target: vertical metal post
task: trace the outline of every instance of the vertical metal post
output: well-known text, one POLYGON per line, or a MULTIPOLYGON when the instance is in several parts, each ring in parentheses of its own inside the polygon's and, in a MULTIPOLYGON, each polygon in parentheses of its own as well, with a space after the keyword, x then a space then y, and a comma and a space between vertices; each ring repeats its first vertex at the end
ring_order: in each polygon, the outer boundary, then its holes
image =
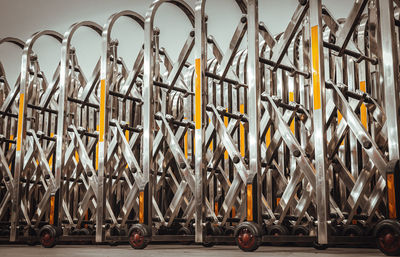
POLYGON ((21 67, 20 95, 19 100, 18 120, 17 133, 17 142, 16 149, 15 164, 13 182, 13 188, 14 192, 12 193, 11 218, 10 237, 10 241, 12 242, 17 240, 18 232, 18 224, 20 208, 20 188, 21 190, 20 175, 23 171, 24 155, 24 149, 23 142, 26 138, 26 113, 25 115, 26 107, 25 95, 26 93, 26 85, 29 80, 29 72, 28 74, 29 66, 29 44, 27 44, 23 52, 21 67))
POLYGON ((260 109, 261 104, 260 93, 260 80, 259 57, 259 40, 258 17, 258 0, 248 0, 247 4, 248 34, 247 32, 248 48, 247 73, 248 95, 248 107, 249 125, 248 144, 253 147, 249 147, 249 175, 247 183, 247 205, 252 204, 251 213, 249 213, 250 209, 248 205, 248 212, 247 219, 250 221, 254 221, 260 224, 261 220, 261 210, 259 202, 261 189, 261 181, 260 174, 261 170, 260 159, 260 149, 261 145, 260 138, 260 109), (253 200, 249 199, 251 192, 250 187, 253 191, 253 200))
POLYGON ((146 182, 145 189, 139 184, 139 222, 150 226, 152 222, 152 202, 151 189, 152 183, 151 176, 153 164, 152 158, 153 142, 154 109, 153 86, 154 62, 154 46, 153 39, 154 35, 153 26, 153 5, 146 15, 145 21, 144 38, 144 57, 143 98, 144 103, 142 115, 143 119, 143 132, 142 141, 143 155, 142 162, 144 181, 146 182), (145 197, 145 193, 150 196, 145 197))
POLYGON ((206 25, 204 9, 206 0, 197 0, 195 8, 195 107, 194 111, 195 125, 195 182, 195 201, 196 205, 195 212, 196 210, 195 241, 198 242, 203 242, 205 234, 203 228, 203 223, 205 220, 205 201, 206 185, 207 181, 206 176, 206 171, 203 167, 203 153, 204 131, 203 127, 205 124, 203 114, 205 111, 205 104, 203 104, 203 100, 207 99, 207 86, 205 78, 205 69, 207 61, 206 42, 206 25))
POLYGON ((316 191, 318 230, 318 244, 327 244, 328 242, 327 220, 328 216, 328 192, 327 177, 326 148, 327 142, 326 138, 325 123, 326 118, 325 109, 325 89, 323 45, 322 38, 322 29, 323 31, 322 23, 321 0, 310 0, 310 23, 312 71, 313 113, 314 132, 315 152, 316 184, 316 191))
MULTIPOLYGON (((382 80, 384 91, 384 98, 387 121, 387 126, 389 161, 395 161, 400 159, 400 134, 399 111, 399 84, 398 80, 399 70, 398 56, 396 46, 396 42, 394 22, 394 8, 392 0, 379 0, 379 15, 379 22, 381 54, 382 80)), ((388 195, 389 217, 393 219, 397 217, 394 193, 390 193, 388 189, 388 195)), ((394 180, 389 178, 394 174, 388 174, 388 188, 392 188, 394 191, 394 186, 390 186, 389 182, 394 180)))
POLYGON ((104 30, 102 36, 102 54, 101 58, 100 85, 100 99, 99 122, 99 133, 98 152, 97 156, 98 166, 97 175, 98 177, 96 219, 96 242, 102 242, 104 238, 103 231, 103 224, 105 211, 104 207, 105 199, 105 192, 104 188, 105 178, 105 164, 107 156, 107 140, 106 140, 108 129, 108 120, 109 114, 107 108, 108 91, 110 79, 107 75, 107 69, 109 65, 110 55, 109 43, 110 37, 107 30, 104 30))

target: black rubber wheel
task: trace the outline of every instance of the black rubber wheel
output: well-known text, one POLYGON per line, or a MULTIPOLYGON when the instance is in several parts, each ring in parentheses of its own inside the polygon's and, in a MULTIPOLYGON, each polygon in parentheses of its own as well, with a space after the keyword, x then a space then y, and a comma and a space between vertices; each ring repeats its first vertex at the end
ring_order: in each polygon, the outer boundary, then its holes
MULTIPOLYGON (((187 227, 182 227, 177 231, 177 235, 193 235, 193 232, 187 227)), ((192 243, 193 242, 187 241, 183 241, 182 244, 184 245, 188 245, 192 243)))
POLYGON ((236 243, 241 250, 247 252, 251 252, 257 250, 261 243, 262 232, 262 228, 257 224, 253 222, 241 222, 235 229, 235 230, 234 234, 236 243))
MULTIPOLYGON (((288 229, 285 226, 281 225, 280 225, 276 224, 278 225, 273 225, 269 227, 268 228, 267 233, 268 231, 268 235, 277 236, 275 237, 282 236, 290 234, 289 233, 288 229)), ((275 243, 271 243, 271 245, 277 246, 281 246, 286 244, 284 243, 277 243, 273 242, 275 243)))
POLYGON ((41 242, 42 247, 47 248, 51 248, 55 246, 56 244, 56 240, 57 232, 55 228, 51 225, 46 225, 42 227, 39 232, 40 244, 41 242))
POLYGON ((316 241, 313 242, 313 247, 317 250, 326 250, 328 248, 328 244, 320 244, 316 241))
POLYGON ((37 234, 38 230, 37 232, 34 228, 28 228, 28 233, 29 239, 27 241, 27 245, 31 246, 35 246, 40 243, 39 242, 37 238, 38 232, 37 234))
POLYGON ((143 224, 134 224, 130 229, 128 233, 128 241, 132 248, 137 249, 143 249, 150 243, 151 239, 151 229, 147 226, 143 224))
POLYGON ((9 229, 1 229, 0 232, 0 236, 9 236, 10 234, 10 233, 9 229))
MULTIPOLYGON (((222 230, 220 229, 221 228, 210 223, 207 223, 206 228, 206 236, 217 236, 222 235, 222 230)), ((205 247, 210 248, 208 247, 213 247, 215 244, 215 242, 209 242, 205 240, 204 240, 202 244, 205 247)))
MULTIPOLYGON (((298 226, 293 226, 292 231, 292 235, 295 235, 299 237, 308 236, 310 233, 310 231, 308 227, 300 225, 296 225, 298 226)), ((305 246, 309 246, 309 243, 303 242, 296 242, 295 245, 298 246, 304 247, 305 246)))
POLYGON ((236 229, 232 226, 227 226, 224 230, 224 235, 227 236, 234 236, 235 230, 236 229))
POLYGON ((78 235, 84 235, 82 236, 90 235, 91 234, 90 230, 86 228, 83 228, 78 231, 78 235))
MULTIPOLYGON (((126 235, 125 230, 121 229, 117 227, 112 227, 110 230, 110 236, 124 236, 126 235)), ((109 242, 109 245, 112 246, 118 246, 120 242, 116 241, 113 240, 109 242)))
POLYGON ((376 243, 378 248, 386 255, 391 256, 395 256, 400 255, 400 225, 398 221, 392 220, 383 220, 377 224, 374 230, 374 235, 376 238, 376 243))
POLYGON ((359 236, 363 236, 364 233, 363 232, 362 228, 360 226, 353 224, 349 225, 344 226, 342 234, 344 236, 348 236, 352 237, 359 236))

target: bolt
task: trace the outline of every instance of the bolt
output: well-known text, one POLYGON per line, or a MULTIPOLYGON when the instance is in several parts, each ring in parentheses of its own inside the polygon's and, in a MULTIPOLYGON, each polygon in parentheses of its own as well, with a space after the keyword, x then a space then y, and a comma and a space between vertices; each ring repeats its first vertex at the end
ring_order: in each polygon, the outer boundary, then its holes
POLYGON ((363 147, 366 149, 370 149, 372 147, 372 143, 368 140, 365 140, 363 143, 363 147))
POLYGON ((299 4, 304 6, 305 5, 306 5, 308 1, 306 0, 299 0, 299 4))
POLYGON ((239 163, 240 159, 238 156, 235 156, 233 159, 233 163, 235 163, 235 164, 239 163))

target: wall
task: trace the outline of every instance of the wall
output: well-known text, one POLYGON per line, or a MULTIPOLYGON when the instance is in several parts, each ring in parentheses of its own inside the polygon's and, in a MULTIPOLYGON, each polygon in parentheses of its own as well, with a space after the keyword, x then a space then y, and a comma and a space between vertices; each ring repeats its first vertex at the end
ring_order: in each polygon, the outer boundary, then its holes
MULTIPOLYGON (((45 29, 52 29, 64 34, 72 23, 86 20, 94 21, 103 26, 110 15, 116 12, 128 9, 133 10, 144 16, 152 0, 37 0, 0 0, 0 38, 11 36, 19 38, 26 41, 33 32, 45 29)), ((162 6, 157 14, 155 24, 161 29, 160 45, 166 48, 171 58, 175 61, 191 29, 186 17, 176 8, 168 4, 162 6)), ((214 35, 222 49, 226 49, 241 15, 233 0, 208 0, 206 11, 209 17, 209 33, 214 35)), ((259 12, 260 20, 264 22, 273 34, 284 31, 297 5, 297 0, 259 0, 259 12)), ((118 37, 120 43, 118 51, 129 67, 131 67, 143 41, 143 34, 140 27, 127 19, 122 19, 117 23, 112 36, 118 37)), ((80 29, 72 41, 76 48, 79 62, 85 74, 88 78, 100 55, 101 44, 98 35, 86 29, 80 29)), ((59 61, 60 51, 60 45, 52 39, 42 38, 34 48, 46 76, 49 81, 59 61)), ((0 46, 0 60, 5 67, 9 83, 14 83, 19 73, 21 50, 13 46, 6 44, 0 46)), ((323 3, 330 9, 334 16, 338 18, 347 16, 351 8, 353 1, 347 0, 324 0, 323 3)), ((194 9, 195 0, 185 0, 194 9)))

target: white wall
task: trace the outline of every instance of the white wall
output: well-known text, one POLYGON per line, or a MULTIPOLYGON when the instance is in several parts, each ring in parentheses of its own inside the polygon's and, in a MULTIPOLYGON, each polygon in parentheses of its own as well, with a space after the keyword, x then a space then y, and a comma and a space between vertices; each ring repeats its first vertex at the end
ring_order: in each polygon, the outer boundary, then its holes
MULTIPOLYGON (((11 36, 19 38, 26 41, 32 33, 46 29, 52 29, 64 34, 71 24, 84 20, 97 21, 102 27, 110 15, 126 9, 133 10, 144 16, 152 0, 0 0, 0 38, 11 36)), ((168 4, 161 7, 157 15, 155 25, 161 29, 160 44, 166 48, 171 58, 175 61, 191 28, 187 19, 181 11, 168 4)), ((223 50, 227 47, 241 15, 233 0, 208 0, 206 11, 209 17, 209 33, 214 36, 223 50)), ((283 31, 287 25, 297 5, 297 0, 259 0, 259 11, 260 21, 264 21, 272 33, 276 34, 283 31)), ((115 27, 113 35, 118 38, 120 43, 119 52, 130 68, 143 41, 143 34, 140 27, 127 19, 121 19, 115 27)), ((87 76, 89 76, 100 54, 100 46, 101 42, 96 34, 86 29, 80 29, 76 35, 73 42, 77 50, 79 62, 87 76)), ((60 52, 60 45, 52 39, 42 38, 34 48, 46 77, 50 79, 59 60, 60 52)), ((0 48, 0 60, 4 66, 8 75, 7 79, 10 83, 14 83, 20 68, 20 59, 21 51, 14 46, 3 44, 0 48)), ((352 0, 323 0, 323 2, 337 18, 346 17, 351 9, 352 0)), ((185 0, 193 9, 195 0, 185 0)))

